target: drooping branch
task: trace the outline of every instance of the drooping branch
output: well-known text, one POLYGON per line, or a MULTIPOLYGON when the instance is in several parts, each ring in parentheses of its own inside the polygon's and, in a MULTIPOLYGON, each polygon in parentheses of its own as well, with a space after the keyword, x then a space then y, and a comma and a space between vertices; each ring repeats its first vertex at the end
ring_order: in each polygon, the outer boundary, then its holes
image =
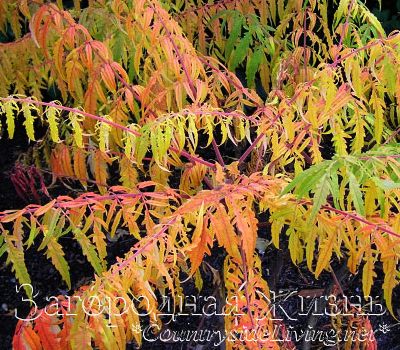
POLYGON ((193 83, 193 81, 185 64, 183 56, 180 51, 177 44, 172 36, 172 34, 168 28, 163 18, 160 14, 159 12, 153 4, 149 1, 150 6, 159 19, 165 31, 167 36, 173 47, 177 56, 178 60, 185 75, 190 88, 191 92, 193 96, 194 100, 196 100, 197 91, 193 83))
MULTIPOLYGON (((51 107, 59 109, 65 111, 74 113, 109 125, 113 127, 134 135, 138 137, 142 136, 142 134, 125 126, 107 119, 106 118, 89 113, 76 108, 67 107, 53 102, 45 102, 39 101, 29 98, 0 97, 0 101, 5 101, 3 102, 12 101, 22 103, 26 103, 35 105, 40 106, 51 107)), ((193 155, 186 151, 180 150, 174 146, 170 146, 169 149, 173 152, 178 154, 186 158, 191 161, 205 165, 213 170, 215 168, 215 164, 209 162, 197 156, 193 155)))

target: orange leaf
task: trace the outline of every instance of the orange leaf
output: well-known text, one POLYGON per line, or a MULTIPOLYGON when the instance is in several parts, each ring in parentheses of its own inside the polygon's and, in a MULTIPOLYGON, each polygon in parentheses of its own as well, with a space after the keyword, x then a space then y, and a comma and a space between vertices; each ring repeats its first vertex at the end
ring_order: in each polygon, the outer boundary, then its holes
POLYGON ((115 77, 112 67, 111 68, 110 64, 105 64, 102 69, 101 71, 101 75, 102 79, 109 90, 114 91, 115 91, 116 88, 115 77))
POLYGON ((233 257, 241 256, 238 249, 238 243, 236 235, 233 226, 227 213, 223 205, 218 202, 216 213, 210 217, 213 231, 215 234, 218 241, 219 245, 224 247, 229 255, 233 257))
POLYGON ((200 234, 199 240, 195 247, 189 252, 189 256, 192 264, 191 268, 191 272, 194 273, 199 267, 203 260, 204 254, 211 254, 209 247, 213 245, 212 244, 214 237, 214 232, 208 229, 208 225, 209 221, 208 216, 204 216, 200 234))

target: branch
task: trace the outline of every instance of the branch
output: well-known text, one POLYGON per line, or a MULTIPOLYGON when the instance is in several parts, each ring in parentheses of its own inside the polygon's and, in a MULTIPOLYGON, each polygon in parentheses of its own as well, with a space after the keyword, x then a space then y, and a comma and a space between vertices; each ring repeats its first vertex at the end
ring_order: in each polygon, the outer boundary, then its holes
POLYGON ((369 49, 379 44, 383 44, 385 41, 390 40, 400 35, 400 33, 399 32, 395 32, 395 33, 389 36, 385 39, 377 39, 374 41, 362 47, 353 50, 347 54, 337 59, 337 60, 335 65, 335 61, 327 66, 335 68, 338 64, 350 57, 358 53, 369 49))
MULTIPOLYGON (((138 137, 142 136, 142 134, 138 132, 127 127, 104 118, 90 113, 85 112, 79 109, 75 108, 68 107, 57 104, 53 102, 45 102, 34 100, 30 98, 20 98, 8 97, 6 98, 0 97, 0 101, 13 101, 23 103, 28 103, 36 105, 57 108, 66 111, 78 114, 88 118, 96 120, 109 125, 118 129, 123 130, 138 137)), ((188 152, 183 150, 179 150, 177 147, 170 146, 169 150, 182 156, 186 158, 191 161, 199 163, 205 165, 210 168, 215 170, 215 164, 207 161, 199 157, 192 155, 188 152)))
POLYGON ((135 245, 132 249, 131 251, 137 250, 130 256, 123 261, 114 265, 115 267, 114 269, 113 267, 112 275, 114 275, 119 272, 124 268, 140 254, 147 249, 150 245, 154 243, 154 241, 158 239, 167 231, 168 227, 174 224, 178 217, 175 217, 171 219, 166 223, 162 225, 164 226, 157 232, 148 238, 148 241, 142 246, 139 245, 143 242, 143 239, 137 243, 135 245))
MULTIPOLYGON (((309 87, 316 81, 316 77, 304 84, 301 89, 298 89, 288 102, 286 107, 274 117, 270 123, 268 124, 266 128, 269 128, 274 125, 277 120, 281 117, 283 112, 294 103, 296 99, 304 89, 309 87)), ((238 166, 239 166, 243 163, 252 151, 257 145, 260 141, 265 135, 265 132, 261 132, 248 148, 246 150, 240 158, 239 157, 238 166)))
POLYGON ((240 91, 256 105, 256 107, 263 107, 258 102, 254 101, 254 100, 253 96, 249 93, 248 89, 237 83, 231 78, 230 78, 228 74, 224 74, 221 70, 209 62, 204 58, 200 56, 198 56, 199 60, 204 64, 214 71, 225 76, 226 80, 231 84, 238 90, 240 91))
POLYGON ((175 41, 172 37, 172 34, 167 27, 165 22, 162 17, 157 10, 155 6, 151 3, 150 2, 150 7, 152 8, 154 12, 159 18, 160 22, 164 28, 166 32, 167 36, 171 43, 177 55, 178 60, 186 77, 188 83, 194 99, 195 101, 196 99, 197 92, 194 86, 192 78, 191 78, 186 66, 182 55, 175 41))
POLYGON ((225 164, 222 156, 218 146, 214 138, 213 137, 212 144, 213 148, 216 155, 218 161, 221 166, 225 167, 225 164))
MULTIPOLYGON (((400 238, 400 234, 387 227, 383 226, 380 224, 372 222, 361 216, 356 213, 351 212, 338 209, 333 207, 329 205, 322 205, 321 208, 335 213, 340 215, 344 217, 344 219, 349 218, 369 226, 373 227, 377 230, 388 234, 395 237, 400 238)), ((294 199, 290 199, 290 200, 298 203, 299 204, 309 205, 313 205, 313 202, 310 200, 294 199)))

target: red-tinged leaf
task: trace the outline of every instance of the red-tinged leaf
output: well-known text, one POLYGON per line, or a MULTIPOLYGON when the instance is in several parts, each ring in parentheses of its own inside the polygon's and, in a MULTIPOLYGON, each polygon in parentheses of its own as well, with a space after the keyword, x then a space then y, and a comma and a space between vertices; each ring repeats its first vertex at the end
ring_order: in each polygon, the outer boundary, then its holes
POLYGON ((372 225, 373 224, 369 225, 366 225, 362 227, 359 231, 361 232, 359 233, 365 233, 374 232, 372 231, 376 230, 376 225, 372 225))
POLYGON ((25 350, 27 349, 32 350, 42 350, 42 345, 39 337, 33 329, 31 324, 27 323, 22 320, 19 320, 17 325, 15 331, 13 338, 13 350, 25 350))
POLYGON ((15 211, 6 211, 2 213, 12 212, 12 213, 2 216, 0 220, 1 222, 5 223, 9 222, 14 221, 18 218, 24 215, 25 213, 25 209, 21 209, 23 210, 15 211))
POLYGON ((59 334, 61 348, 67 350, 72 350, 70 339, 70 335, 73 323, 72 324, 73 319, 71 318, 70 314, 76 313, 76 310, 73 304, 68 301, 64 301, 64 299, 59 296, 58 299, 61 307, 60 307, 62 315, 62 329, 59 334))
POLYGON ((53 208, 55 203, 56 203, 56 199, 53 199, 53 200, 40 208, 34 212, 34 214, 36 217, 40 216, 44 214, 52 208, 53 208))
POLYGON ((76 25, 69 25, 71 26, 67 26, 63 33, 62 37, 63 43, 65 46, 67 50, 73 50, 75 46, 75 41, 76 25))
POLYGON ((88 176, 87 171, 86 156, 86 152, 82 149, 81 148, 77 148, 74 152, 73 166, 75 175, 83 186, 85 187, 86 189, 88 176))
POLYGON ((110 191, 115 193, 116 192, 126 193, 127 192, 127 188, 123 186, 119 185, 115 185, 110 187, 110 191))
POLYGON ((50 162, 52 171, 54 176, 69 176, 74 177, 74 172, 72 168, 71 160, 69 150, 67 146, 63 144, 59 144, 52 152, 50 162))
MULTIPOLYGON (((89 85, 84 97, 84 105, 85 111, 89 113, 96 114, 97 108, 97 97, 95 89, 95 87, 92 83, 92 85, 89 85)), ((95 123, 94 120, 88 119, 90 118, 85 118, 84 120, 84 124, 85 128, 89 128, 93 127, 95 123)))
POLYGON ((87 28, 84 26, 78 23, 74 23, 74 26, 77 31, 79 31, 84 34, 85 37, 85 41, 88 41, 92 39, 92 38, 87 28))
MULTIPOLYGON (((105 212, 106 211, 106 207, 104 202, 98 201, 94 201, 94 205, 92 205, 92 209, 95 211, 105 212)), ((104 220, 99 217, 98 218, 98 222, 102 224, 102 225, 105 224, 104 220)))
POLYGON ((54 64, 58 72, 65 81, 66 78, 65 71, 63 67, 64 67, 64 47, 61 39, 57 41, 56 41, 53 46, 54 54, 54 64))
POLYGON ((30 30, 31 35, 33 40, 38 47, 40 47, 40 45, 38 39, 40 28, 41 23, 45 15, 48 11, 48 7, 47 6, 43 6, 39 8, 39 9, 33 16, 29 24, 30 30))
POLYGON ((152 192, 150 192, 146 194, 146 196, 156 199, 165 199, 167 198, 166 194, 162 193, 152 192))
POLYGON ((92 69, 93 63, 93 55, 91 43, 87 43, 85 46, 85 58, 87 67, 89 70, 92 69))
POLYGON ((364 322, 365 333, 363 334, 368 334, 368 337, 365 338, 366 343, 366 347, 365 350, 378 350, 377 341, 375 337, 375 332, 373 328, 369 319, 367 318, 364 322))
POLYGON ((92 158, 92 162, 91 166, 92 172, 94 176, 99 190, 102 195, 106 192, 106 188, 108 175, 108 164, 110 163, 110 159, 102 152, 99 150, 94 153, 94 155, 92 158))
POLYGON ((99 54, 101 58, 102 58, 107 61, 108 59, 109 61, 109 55, 107 47, 101 42, 95 40, 91 42, 91 44, 92 48, 97 51, 97 54, 99 54))
POLYGON ((166 205, 166 203, 164 202, 153 200, 149 200, 151 199, 147 200, 146 199, 146 203, 149 205, 156 207, 165 207, 166 205))
POLYGON ((69 201, 73 200, 73 198, 69 196, 63 195, 61 195, 57 197, 57 200, 58 202, 69 201))
POLYGON ((50 16, 48 16, 45 20, 43 25, 39 31, 38 34, 37 38, 40 46, 42 48, 47 52, 46 43, 48 35, 48 33, 52 23, 52 20, 50 16))
POLYGON ((139 183, 138 182, 137 187, 138 189, 142 189, 147 187, 156 186, 157 184, 156 182, 152 181, 143 181, 139 183))
POLYGON ((133 94, 129 88, 125 89, 125 99, 132 113, 133 112, 135 111, 134 101, 134 97, 133 94))
POLYGON ((62 175, 72 177, 74 177, 74 173, 72 165, 72 162, 69 148, 64 144, 60 144, 59 150, 60 154, 60 159, 62 171, 62 175))
POLYGON ((352 99, 351 92, 349 86, 344 84, 340 86, 330 108, 330 113, 334 113, 338 111, 342 108, 352 99))
POLYGON ((108 64, 105 64, 102 69, 101 72, 101 76, 103 81, 109 90, 114 91, 115 91, 116 88, 115 77, 112 67, 108 64))
MULTIPOLYGON (((128 83, 129 79, 129 78, 126 72, 122 66, 116 62, 112 62, 111 65, 111 66, 121 77, 124 81, 128 83)), ((115 73, 114 74, 115 76, 115 73)), ((117 79, 118 81, 118 78, 117 79)))
POLYGON ((63 350, 60 345, 60 340, 57 335, 60 331, 60 327, 57 324, 57 318, 55 319, 43 312, 40 317, 37 318, 35 322, 35 329, 39 336, 43 346, 43 350, 63 350))

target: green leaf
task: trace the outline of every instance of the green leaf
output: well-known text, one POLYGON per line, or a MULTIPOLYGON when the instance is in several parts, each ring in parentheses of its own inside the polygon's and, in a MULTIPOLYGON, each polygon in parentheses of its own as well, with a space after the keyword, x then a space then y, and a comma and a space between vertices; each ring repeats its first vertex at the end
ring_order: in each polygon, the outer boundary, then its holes
POLYGON ((66 283, 69 289, 71 288, 71 283, 69 270, 69 266, 64 256, 64 252, 61 245, 57 241, 54 237, 51 238, 53 239, 49 240, 46 253, 47 257, 51 259, 52 263, 60 274, 62 278, 66 283))
POLYGON ((145 156, 148 150, 149 144, 150 143, 149 136, 150 131, 148 125, 144 125, 141 129, 140 131, 142 135, 141 136, 136 138, 136 146, 135 144, 136 152, 136 159, 138 164, 141 164, 143 159, 145 156))
POLYGON ((5 236, 5 244, 7 247, 7 252, 8 254, 6 264, 12 263, 12 270, 14 273, 20 284, 24 284, 24 289, 29 298, 33 297, 32 296, 32 290, 27 286, 31 284, 30 277, 26 266, 25 261, 24 251, 21 244, 16 246, 12 240, 11 236, 5 236))
POLYGON ((87 258, 90 263, 93 267, 97 275, 101 275, 103 272, 103 268, 100 260, 94 246, 90 241, 88 237, 84 234, 82 232, 79 228, 75 228, 73 231, 77 241, 80 243, 82 250, 83 253, 87 258))
POLYGON ((376 184, 379 187, 385 191, 388 191, 400 188, 400 182, 394 182, 393 180, 387 179, 382 179, 375 177, 374 176, 373 180, 376 184))
POLYGON ((234 57, 230 60, 229 69, 233 72, 243 61, 246 57, 248 53, 249 45, 250 47, 251 39, 252 37, 250 32, 247 32, 236 48, 232 55, 234 57))
POLYGON ((339 201, 340 193, 339 184, 338 173, 337 173, 339 165, 341 165, 337 162, 336 162, 334 167, 331 169, 330 174, 330 182, 331 192, 334 202, 335 207, 338 208, 339 206, 339 201))
POLYGON ((396 84, 397 72, 396 72, 394 64, 390 62, 387 56, 384 60, 383 65, 384 78, 385 78, 388 91, 393 94, 396 93, 396 84))
POLYGON ((360 185, 353 173, 349 172, 349 188, 353 203, 357 212, 363 216, 365 216, 365 207, 363 199, 361 190, 360 189, 360 185))
POLYGON ((314 191, 313 204, 312 210, 309 218, 308 223, 312 224, 313 223, 316 216, 320 209, 326 202, 326 200, 331 190, 330 188, 329 179, 330 175, 326 172, 320 179, 314 191))
POLYGON ((7 246, 4 241, 4 238, 1 234, 0 237, 0 258, 1 258, 3 254, 7 251, 7 246))
POLYGON ((309 192, 310 192, 313 187, 318 181, 321 175, 332 161, 326 161, 319 164, 314 165, 308 169, 304 171, 294 178, 286 187, 283 191, 281 195, 287 194, 295 188, 296 188, 295 193, 298 197, 302 197, 309 192))
POLYGON ((247 83, 249 87, 254 87, 255 75, 258 70, 263 58, 263 49, 262 47, 258 47, 255 51, 250 57, 247 61, 246 70, 246 77, 247 83))
POLYGON ((114 31, 113 42, 112 51, 114 60, 118 62, 122 59, 124 59, 123 62, 126 62, 125 58, 126 56, 126 46, 124 33, 120 30, 119 30, 115 32, 114 31))
POLYGON ((340 20, 344 17, 345 13, 347 13, 347 10, 349 6, 350 0, 340 0, 337 10, 334 16, 335 20, 334 21, 334 27, 335 27, 339 24, 340 20))
POLYGON ((225 59, 228 61, 234 48, 235 44, 237 41, 241 32, 242 27, 243 23, 243 17, 242 17, 237 13, 236 12, 233 16, 233 21, 234 23, 231 30, 230 35, 226 42, 225 49, 225 59))

